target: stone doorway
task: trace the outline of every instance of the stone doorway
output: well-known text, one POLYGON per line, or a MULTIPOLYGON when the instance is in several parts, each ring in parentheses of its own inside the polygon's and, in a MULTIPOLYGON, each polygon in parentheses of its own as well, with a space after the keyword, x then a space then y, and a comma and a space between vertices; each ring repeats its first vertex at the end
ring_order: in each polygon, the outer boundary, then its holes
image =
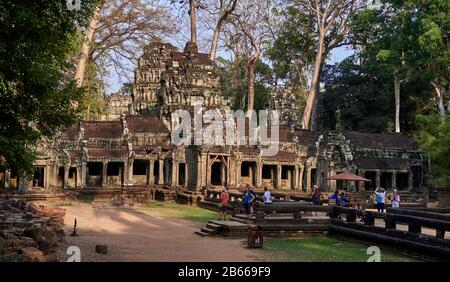
POLYGON ((36 166, 35 168, 33 182, 33 186, 36 187, 44 187, 45 183, 45 174, 44 176, 45 171, 45 167, 43 166, 36 166))
POLYGON ((255 186, 256 184, 256 162, 249 162, 245 161, 247 162, 242 162, 241 169, 241 183, 239 183, 243 185, 250 184, 251 186, 255 186))

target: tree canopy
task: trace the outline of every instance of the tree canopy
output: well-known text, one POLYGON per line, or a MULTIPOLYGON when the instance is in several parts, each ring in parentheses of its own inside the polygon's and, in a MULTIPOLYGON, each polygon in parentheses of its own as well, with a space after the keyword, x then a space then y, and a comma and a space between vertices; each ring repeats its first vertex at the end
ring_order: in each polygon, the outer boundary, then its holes
POLYGON ((73 52, 74 42, 78 28, 87 24, 93 8, 97 1, 91 0, 82 1, 80 10, 69 10, 66 5, 66 1, 10 1, 6 0, 0 2, 0 106, 1 110, 0 127, 0 163, 1 169, 10 168, 19 174, 30 174, 32 171, 36 145, 42 136, 52 136, 60 125, 70 125, 76 118, 77 109, 76 105, 78 100, 82 97, 82 90, 77 88, 70 74, 70 56, 73 52))

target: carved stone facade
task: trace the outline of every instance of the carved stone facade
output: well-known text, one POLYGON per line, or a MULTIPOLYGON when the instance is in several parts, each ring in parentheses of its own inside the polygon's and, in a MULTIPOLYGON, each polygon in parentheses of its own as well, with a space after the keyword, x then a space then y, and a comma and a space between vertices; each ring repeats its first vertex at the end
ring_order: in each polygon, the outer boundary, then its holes
MULTIPOLYGON (((195 190, 217 186, 242 187, 248 183, 257 187, 267 186, 279 190, 309 192, 314 184, 320 185, 323 192, 343 188, 361 191, 379 186, 389 188, 410 189, 422 187, 423 160, 419 147, 411 138, 398 134, 372 134, 344 131, 324 131, 314 132, 299 130, 282 125, 279 131, 279 151, 275 156, 266 157, 261 155, 261 147, 257 145, 227 146, 185 145, 175 146, 171 141, 171 124, 170 114, 177 109, 185 109, 193 113, 195 105, 201 105, 205 109, 217 108, 221 114, 229 108, 227 100, 221 95, 218 76, 207 54, 198 53, 195 45, 188 43, 182 53, 173 46, 165 43, 150 43, 145 49, 135 73, 135 79, 131 95, 119 94, 108 98, 109 111, 108 120, 96 121, 82 120, 72 127, 65 129, 51 142, 43 142, 44 146, 40 151, 45 153, 36 162, 36 173, 34 186, 47 188, 120 187, 146 186, 177 187, 195 190), (353 183, 345 184, 325 179, 347 169, 374 181, 365 184, 353 183)), ((3 174, 4 186, 15 186, 14 177, 9 171, 3 174)))

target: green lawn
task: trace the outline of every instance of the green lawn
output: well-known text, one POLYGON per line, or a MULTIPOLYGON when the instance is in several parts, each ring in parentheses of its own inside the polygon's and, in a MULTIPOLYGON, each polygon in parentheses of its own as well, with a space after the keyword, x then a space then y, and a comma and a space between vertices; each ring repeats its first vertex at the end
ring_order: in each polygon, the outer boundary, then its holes
MULTIPOLYGON (((357 242, 350 242, 344 239, 325 236, 315 236, 317 237, 297 238, 284 239, 274 238, 267 238, 264 242, 264 252, 274 261, 295 261, 318 262, 365 262, 371 256, 366 254, 368 246, 357 242)), ((381 261, 386 262, 412 262, 418 260, 411 257, 393 252, 379 245, 381 252, 381 261)))
POLYGON ((218 212, 214 212, 194 206, 183 205, 170 202, 151 202, 138 210, 144 211, 148 211, 155 215, 172 218, 177 218, 189 220, 198 223, 206 223, 210 220, 215 220, 219 218, 218 212))

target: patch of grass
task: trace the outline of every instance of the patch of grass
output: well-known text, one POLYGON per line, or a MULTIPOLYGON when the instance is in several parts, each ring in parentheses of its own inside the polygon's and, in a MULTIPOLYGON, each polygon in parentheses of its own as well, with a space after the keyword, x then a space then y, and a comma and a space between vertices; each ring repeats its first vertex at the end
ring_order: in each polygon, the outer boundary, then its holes
MULTIPOLYGON (((345 241, 346 240, 325 236, 316 236, 318 237, 296 238, 285 239, 275 238, 267 238, 264 242, 264 251, 275 261, 289 261, 324 262, 365 262, 371 256, 366 253, 368 246, 360 243, 345 241)), ((381 261, 386 262, 412 262, 418 260, 412 257, 396 253, 384 247, 380 246, 381 254, 381 261)))
POLYGON ((170 202, 152 202, 139 209, 147 210, 154 214, 162 217, 175 218, 179 218, 188 220, 200 223, 206 223, 210 220, 216 220, 220 215, 216 212, 211 211, 194 206, 183 205, 170 202))

